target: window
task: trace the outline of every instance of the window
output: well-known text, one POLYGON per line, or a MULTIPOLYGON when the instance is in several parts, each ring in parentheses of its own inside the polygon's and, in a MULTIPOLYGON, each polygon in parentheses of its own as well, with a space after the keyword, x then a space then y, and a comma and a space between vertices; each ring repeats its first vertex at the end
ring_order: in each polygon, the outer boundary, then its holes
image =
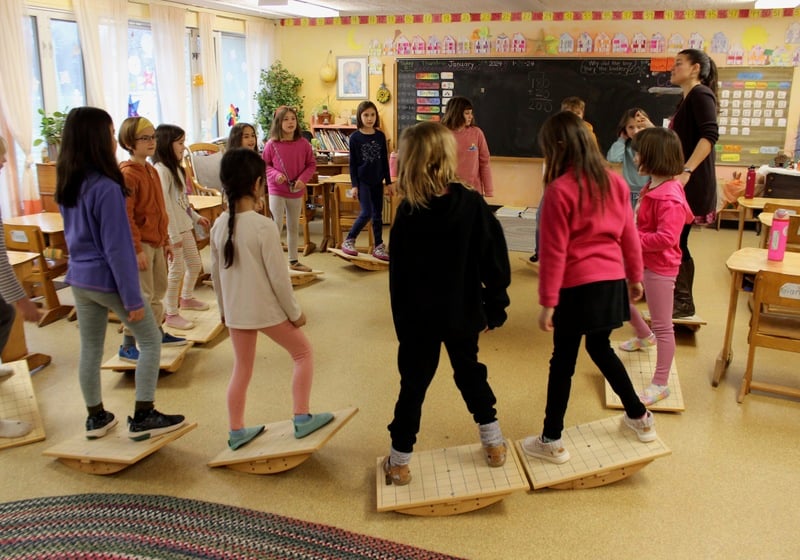
POLYGON ((220 135, 227 135, 233 123, 229 121, 232 112, 231 106, 239 108, 238 121, 253 123, 253 116, 251 112, 251 99, 253 94, 248 88, 245 40, 245 36, 226 33, 221 33, 219 64, 220 79, 221 83, 218 116, 220 135))
POLYGON ((129 99, 129 115, 137 114, 147 118, 156 124, 161 122, 156 84, 156 79, 153 38, 149 25, 130 22, 128 28, 128 53, 129 99))

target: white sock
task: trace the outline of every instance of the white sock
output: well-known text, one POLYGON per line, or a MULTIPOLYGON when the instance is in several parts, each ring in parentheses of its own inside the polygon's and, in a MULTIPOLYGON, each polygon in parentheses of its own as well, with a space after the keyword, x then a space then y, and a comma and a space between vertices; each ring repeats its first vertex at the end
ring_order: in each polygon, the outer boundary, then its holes
POLYGON ((30 423, 17 420, 0 420, 0 437, 7 438, 16 438, 21 437, 29 433, 33 427, 30 423))
POLYGON ((410 461, 412 454, 411 452, 406 453, 404 452, 400 452, 395 449, 391 446, 390 457, 390 465, 398 466, 401 465, 407 465, 410 461))
POLYGON ((504 441, 498 420, 490 423, 479 425, 479 429, 480 441, 484 447, 489 447, 501 445, 504 441))

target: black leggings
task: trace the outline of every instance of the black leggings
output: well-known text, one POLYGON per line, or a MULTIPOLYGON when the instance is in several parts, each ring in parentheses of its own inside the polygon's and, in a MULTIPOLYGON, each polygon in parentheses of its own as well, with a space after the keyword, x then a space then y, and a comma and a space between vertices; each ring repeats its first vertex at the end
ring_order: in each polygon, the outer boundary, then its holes
MULTIPOLYGON (((573 332, 561 332, 557 328, 553 335, 554 348, 550 364, 543 435, 550 439, 559 439, 564 426, 564 420, 570 393, 572 377, 574 373, 582 334, 573 332)), ((585 346, 590 356, 621 400, 629 418, 641 418, 647 411, 637 395, 624 366, 611 347, 610 342, 610 329, 586 334, 585 346)))
POLYGON ((689 251, 688 242, 688 238, 692 228, 692 224, 685 224, 681 232, 679 244, 682 254, 682 262, 688 261, 692 258, 689 251))

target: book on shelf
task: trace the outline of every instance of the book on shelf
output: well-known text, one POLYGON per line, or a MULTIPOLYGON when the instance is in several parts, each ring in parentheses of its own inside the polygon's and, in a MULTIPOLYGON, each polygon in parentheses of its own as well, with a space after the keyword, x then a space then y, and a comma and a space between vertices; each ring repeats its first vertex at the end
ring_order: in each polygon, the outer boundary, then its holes
POLYGON ((314 133, 320 144, 320 150, 325 151, 349 151, 349 144, 347 135, 338 130, 326 129, 317 129, 314 133))

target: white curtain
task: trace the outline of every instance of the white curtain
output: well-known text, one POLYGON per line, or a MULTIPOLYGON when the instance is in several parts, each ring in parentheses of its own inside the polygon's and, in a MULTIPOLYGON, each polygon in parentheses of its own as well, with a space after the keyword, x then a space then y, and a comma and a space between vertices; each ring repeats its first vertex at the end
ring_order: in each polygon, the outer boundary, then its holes
MULTIPOLYGON (((275 44, 275 24, 267 21, 246 20, 245 25, 248 90, 252 95, 249 101, 252 115, 258 115, 258 104, 255 98, 255 94, 259 89, 261 69, 268 69, 276 59, 275 44)), ((261 131, 261 137, 267 136, 268 131, 261 131)))
POLYGON ((186 8, 155 4, 150 4, 151 26, 155 50, 156 81, 162 122, 169 122, 185 128, 187 124, 186 103, 187 93, 185 79, 186 71, 184 45, 186 27, 185 22, 186 8))
POLYGON ((210 122, 218 108, 219 96, 219 75, 214 44, 214 25, 215 15, 207 12, 199 12, 199 27, 200 49, 201 72, 204 84, 201 88, 203 96, 201 122, 204 137, 210 137, 210 122))
MULTIPOLYGON (((7 143, 17 142, 21 147, 25 156, 22 185, 19 190, 24 206, 25 213, 41 210, 38 192, 34 185, 31 148, 33 140, 33 115, 31 75, 32 58, 27 49, 23 27, 28 21, 25 17, 23 0, 3 0, 0 4, 0 19, 3 23, 0 35, 0 112, 5 123, 13 138, 6 138, 7 143)), ((14 215, 18 214, 19 208, 9 208, 10 212, 14 215)), ((13 185, 13 178, 8 182, 13 185)))

